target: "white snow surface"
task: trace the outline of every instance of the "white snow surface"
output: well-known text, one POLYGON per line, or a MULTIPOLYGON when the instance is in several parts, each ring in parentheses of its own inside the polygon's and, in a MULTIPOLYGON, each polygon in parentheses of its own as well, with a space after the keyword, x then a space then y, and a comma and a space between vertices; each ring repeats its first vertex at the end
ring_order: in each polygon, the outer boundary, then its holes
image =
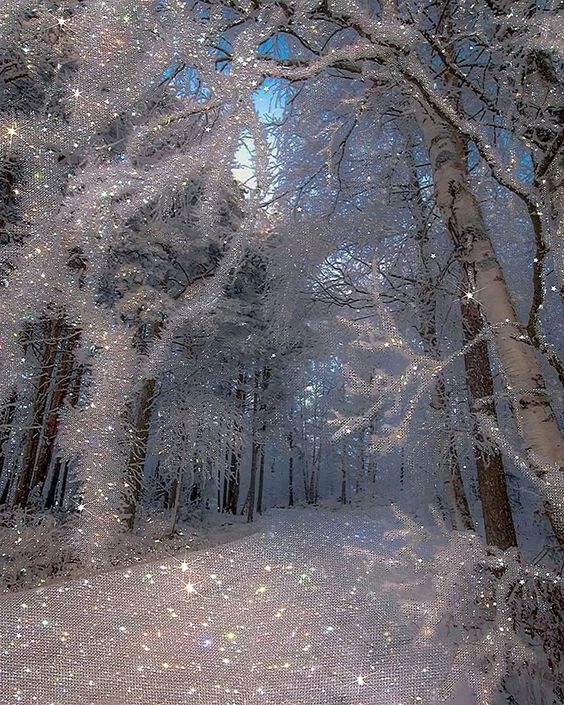
POLYGON ((444 542, 437 532, 437 545, 426 544, 418 555, 409 548, 410 537, 387 534, 401 525, 390 510, 381 511, 378 519, 361 510, 297 510, 272 511, 260 532, 233 543, 191 553, 171 555, 159 561, 7 595, 1 597, 0 628, 3 645, 0 660, 0 702, 51 705, 246 705, 410 705, 443 702, 465 705, 476 701, 457 669, 451 670, 456 646, 432 625, 422 630, 416 602, 433 599, 436 579, 430 567, 421 579, 421 565, 433 565, 433 555, 444 542), (419 572, 417 592, 406 599, 406 582, 419 572))

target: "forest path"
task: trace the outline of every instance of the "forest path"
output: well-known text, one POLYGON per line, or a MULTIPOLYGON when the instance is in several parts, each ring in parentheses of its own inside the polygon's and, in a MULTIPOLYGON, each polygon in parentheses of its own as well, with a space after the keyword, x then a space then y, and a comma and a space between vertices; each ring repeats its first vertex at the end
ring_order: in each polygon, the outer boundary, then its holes
POLYGON ((237 542, 92 577, 1 597, 0 627, 3 644, 0 659, 0 702, 48 705, 165 705, 194 703, 200 705, 406 705, 431 703, 433 689, 448 669, 448 647, 430 633, 422 637, 401 609, 404 570, 392 557, 406 540, 387 536, 388 529, 399 528, 399 522, 387 508, 376 520, 362 510, 316 510, 274 511, 265 521, 266 529, 237 542), (390 565, 396 576, 390 585, 390 565))

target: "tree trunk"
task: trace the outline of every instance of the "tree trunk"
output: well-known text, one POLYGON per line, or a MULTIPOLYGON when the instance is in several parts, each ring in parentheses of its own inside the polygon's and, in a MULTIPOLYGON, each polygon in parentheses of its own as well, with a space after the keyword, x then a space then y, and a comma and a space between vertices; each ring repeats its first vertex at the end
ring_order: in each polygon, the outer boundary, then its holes
POLYGON ((181 468, 177 476, 174 480, 171 490, 169 502, 170 507, 172 510, 172 517, 169 535, 173 536, 176 530, 182 486, 184 474, 181 468))
MULTIPOLYGON (((440 374, 435 385, 432 403, 433 408, 437 411, 441 418, 444 431, 447 437, 448 455, 444 478, 444 485, 447 503, 452 526, 455 529, 475 530, 464 485, 457 449, 457 444, 450 413, 446 387, 444 377, 440 374)), ((438 358, 439 354, 434 319, 430 319, 426 330, 422 331, 423 346, 426 353, 438 358)), ((509 513, 509 530, 513 526, 511 515, 509 513)), ((473 440, 474 447, 477 439, 474 433, 473 440)), ((491 541, 497 545, 500 545, 495 541, 491 541)))
MULTIPOLYGON (((473 416, 473 441, 479 491, 483 514, 485 535, 487 543, 505 549, 517 545, 517 541, 506 484, 501 451, 491 447, 473 416)), ((471 344, 484 329, 478 305, 474 300, 462 297, 461 304, 465 344, 470 344, 464 356, 467 383, 471 404, 471 412, 479 411, 486 414, 494 426, 498 424, 494 396, 494 387, 487 344, 485 340, 471 344)))
MULTIPOLYGON (((522 437, 530 466, 545 488, 545 507, 556 535, 564 545, 564 524, 562 513, 564 451, 561 433, 547 395, 545 385, 528 336, 517 318, 502 271, 485 227, 481 211, 469 185, 463 147, 455 132, 435 115, 421 114, 421 125, 431 160, 437 204, 457 249, 460 261, 468 278, 471 289, 465 297, 470 302, 474 301, 479 313, 490 327, 496 350, 508 388, 515 397, 511 408, 517 427, 522 437)), ((478 375, 479 368, 474 366, 474 372, 478 375)))
MULTIPOLYGON (((9 441, 11 433, 11 429, 14 418, 17 398, 17 391, 14 390, 4 405, 0 419, 0 486, 2 486, 1 480, 3 479, 4 471, 4 467, 6 456, 6 445, 9 441)), ((12 479, 8 471, 4 480, 0 500, 0 505, 4 504, 8 498, 12 479)))
MULTIPOLYGON (((45 503, 45 507, 49 509, 53 508, 57 504, 62 507, 66 489, 66 484, 68 476, 68 461, 63 462, 61 458, 57 457, 45 503), (60 485, 59 498, 57 503, 57 490, 60 485)), ((79 400, 80 391, 82 379, 82 371, 80 367, 75 372, 74 383, 70 392, 69 399, 69 403, 72 407, 76 406, 79 400)))
MULTIPOLYGON (((439 361, 442 356, 438 339, 436 322, 437 294, 434 281, 426 266, 431 254, 428 223, 432 214, 430 206, 423 200, 417 175, 413 152, 410 148, 409 153, 411 164, 411 189, 414 195, 415 206, 413 212, 416 228, 416 239, 418 246, 420 277, 418 278, 417 297, 420 308, 420 322, 418 330, 425 353, 439 361)), ((445 379, 441 373, 436 382, 431 406, 440 414, 448 445, 448 455, 443 482, 451 524, 454 529, 461 528, 474 531, 474 527, 465 490, 457 449, 457 444, 450 412, 445 379)))
POLYGON ((358 445, 357 443, 359 458, 359 466, 357 467, 355 481, 355 495, 359 496, 364 490, 366 483, 366 470, 365 435, 365 429, 363 429, 358 437, 358 445))
POLYGON ((136 509, 140 501, 143 485, 143 471, 145 463, 152 415, 152 409, 156 388, 156 379, 148 379, 143 382, 141 393, 137 403, 137 410, 134 425, 134 437, 128 463, 128 471, 127 475, 129 487, 129 491, 126 498, 125 521, 129 530, 134 530, 136 509))
POLYGON ((319 487, 321 471, 321 453, 322 447, 320 438, 316 462, 314 470, 314 475, 312 479, 313 495, 313 504, 317 506, 319 499, 319 487))
MULTIPOLYGON (((156 387, 156 379, 144 379, 137 407, 137 411, 134 423, 134 438, 128 464, 128 479, 129 489, 125 498, 125 523, 129 530, 134 530, 136 508, 140 502, 142 490, 143 471, 145 463, 152 415, 152 408, 156 387)), ((140 328, 138 339, 139 348, 144 351, 152 341, 160 336, 163 326, 163 321, 155 321, 140 328)), ((214 267, 188 281, 184 287, 173 298, 178 300, 185 296, 191 288, 200 281, 213 275, 218 263, 214 267)))
MULTIPOLYGON (((224 493, 224 501, 225 511, 235 515, 238 511, 240 482, 241 447, 240 434, 240 426, 236 420, 233 424, 234 431, 232 441, 229 476, 227 480, 227 487, 224 493)), ((236 392, 237 406, 242 416, 245 410, 245 373, 240 373, 236 392)))
POLYGON ((447 473, 444 481, 453 529, 475 530, 465 489, 457 450, 456 445, 456 438, 452 428, 444 379, 440 375, 435 388, 436 406, 442 413, 448 436, 448 454, 447 473))
POLYGON ((17 481, 14 502, 15 506, 26 507, 33 485, 36 457, 44 423, 56 358, 58 341, 63 325, 63 317, 55 319, 45 321, 43 326, 45 338, 41 359, 41 365, 37 390, 33 405, 31 424, 26 435, 22 456, 21 470, 17 481))
POLYGON ((367 429, 367 438, 368 460, 368 476, 370 484, 370 495, 374 500, 376 493, 376 484, 377 466, 373 452, 370 452, 370 442, 371 438, 374 433, 374 418, 367 429))
POLYGON ((250 486, 245 504, 248 522, 253 522, 256 499, 257 472, 260 466, 264 467, 264 462, 263 439, 256 436, 257 432, 261 434, 264 430, 264 406, 261 393, 268 381, 265 368, 262 372, 262 377, 260 372, 255 372, 254 383, 252 423, 252 450, 250 476, 250 486))
POLYGON ((79 331, 66 327, 67 337, 61 343, 62 348, 60 356, 60 361, 47 415, 40 447, 38 451, 34 479, 32 484, 38 484, 45 485, 51 464, 54 446, 59 428, 60 417, 72 380, 72 369, 74 361, 74 352, 79 341, 80 335, 79 331))
POLYGON ((68 462, 64 463, 60 485, 61 488, 58 503, 60 507, 63 507, 66 496, 68 481, 69 466, 68 462))
POLYGON ((263 510, 264 477, 265 459, 265 455, 264 442, 262 442, 260 450, 259 475, 258 489, 257 496, 257 513, 262 516, 263 510))
POLYGON ((342 504, 346 504, 348 502, 347 493, 347 473, 346 460, 345 447, 343 443, 341 450, 341 495, 340 500, 342 504))
POLYGON ((224 502, 225 502, 225 510, 232 514, 237 514, 239 494, 240 476, 240 459, 241 461, 240 449, 232 448, 231 453, 230 466, 230 470, 224 502))
POLYGON ((288 436, 289 448, 288 478, 288 507, 294 507, 294 470, 293 441, 293 435, 291 431, 288 436))
POLYGON ((245 504, 246 506, 247 522, 252 522, 254 518, 256 491, 257 468, 259 463, 260 451, 260 447, 254 438, 253 440, 252 445, 252 451, 250 475, 250 486, 245 504))
POLYGON ((262 510, 264 487, 265 448, 266 420, 266 414, 265 393, 268 387, 270 378, 270 369, 265 366, 262 370, 262 376, 260 385, 259 404, 260 439, 259 437, 260 452, 259 477, 257 504, 257 513, 261 516, 262 510))
POLYGON ((311 465, 311 472, 307 478, 305 476, 305 464, 304 467, 304 478, 305 484, 306 502, 309 504, 315 504, 315 481, 317 462, 317 438, 314 437, 313 442, 313 447, 311 465))

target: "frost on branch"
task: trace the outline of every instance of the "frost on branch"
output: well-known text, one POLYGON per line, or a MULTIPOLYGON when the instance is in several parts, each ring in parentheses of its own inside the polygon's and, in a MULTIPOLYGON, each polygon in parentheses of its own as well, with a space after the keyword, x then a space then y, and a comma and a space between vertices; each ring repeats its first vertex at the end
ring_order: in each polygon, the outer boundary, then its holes
POLYGON ((10 295, 2 302, 2 391, 8 397, 24 366, 23 337, 35 341, 42 317, 57 321, 50 333, 72 326, 80 338, 74 365, 84 374, 73 407, 56 413, 60 430, 57 446, 62 463, 72 462, 76 502, 84 512, 80 536, 100 547, 122 522, 120 497, 128 495, 128 415, 141 388, 158 375, 175 335, 208 315, 238 264, 241 248, 238 234, 241 195, 229 172, 241 129, 238 119, 259 123, 249 112, 226 122, 228 110, 238 111, 231 78, 217 76, 217 96, 210 85, 206 94, 190 89, 188 70, 180 57, 189 54, 208 79, 204 64, 211 59, 199 43, 209 29, 193 18, 179 26, 181 13, 160 13, 152 3, 119 2, 112 5, 75 3, 53 12, 10 5, 5 21, 12 27, 13 53, 17 40, 29 56, 19 87, 20 105, 12 101, 1 132, 2 149, 19 171, 13 189, 20 211, 9 225, 5 258, 10 295), (38 99, 25 83, 49 97, 47 102, 38 99))
POLYGON ((364 352, 373 353, 376 360, 381 361, 382 367, 374 368, 368 381, 359 378, 349 366, 344 372, 351 394, 363 395, 376 401, 359 417, 338 419, 333 422, 338 428, 336 438, 354 432, 376 420, 378 429, 371 438, 371 452, 386 452, 399 444, 404 438, 412 422, 415 411, 421 399, 429 390, 442 368, 439 362, 420 353, 405 340, 382 305, 378 304, 379 308, 379 318, 371 318, 370 323, 356 322, 344 322, 348 327, 352 327, 359 336, 354 343, 355 347, 364 352))
MULTIPOLYGON (((478 705, 492 705, 501 690, 511 694, 524 678, 550 667, 557 655, 562 626, 559 619, 553 630, 550 626, 550 613, 543 613, 542 605, 559 603, 562 599, 561 578, 525 565, 516 550, 505 552, 485 548, 479 537, 471 532, 452 533, 439 516, 435 515, 436 526, 432 528, 422 526, 395 509, 400 526, 386 533, 386 539, 401 543, 392 557, 364 552, 370 563, 384 569, 385 589, 401 601, 401 608, 411 624, 410 649, 415 653, 423 651, 426 644, 440 644, 444 650, 440 673, 435 674, 431 703, 466 702, 468 697, 478 705), (539 641, 544 642, 544 653, 537 650, 539 641)), ((529 697, 545 698, 540 693, 544 686, 541 678, 528 680, 529 697)))

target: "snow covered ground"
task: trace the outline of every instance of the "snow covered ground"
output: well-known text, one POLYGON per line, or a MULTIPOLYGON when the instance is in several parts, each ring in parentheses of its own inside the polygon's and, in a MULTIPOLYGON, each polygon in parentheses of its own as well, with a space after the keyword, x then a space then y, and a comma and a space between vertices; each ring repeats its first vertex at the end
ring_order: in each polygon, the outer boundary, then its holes
POLYGON ((377 519, 360 510, 339 511, 313 510, 275 511, 267 518, 264 531, 233 543, 91 577, 6 595, 1 598, 0 631, 3 645, 0 660, 0 702, 48 705, 244 705, 408 705, 444 702, 461 705, 477 702, 467 681, 483 691, 480 702, 493 702, 488 683, 495 689, 496 671, 468 678, 489 643, 499 657, 498 638, 484 633, 460 649, 453 639, 452 625, 446 630, 444 615, 465 602, 459 593, 461 576, 469 595, 481 586, 474 565, 482 549, 471 534, 458 534, 450 542, 437 531, 436 544, 408 523, 404 525, 387 509, 377 519))

